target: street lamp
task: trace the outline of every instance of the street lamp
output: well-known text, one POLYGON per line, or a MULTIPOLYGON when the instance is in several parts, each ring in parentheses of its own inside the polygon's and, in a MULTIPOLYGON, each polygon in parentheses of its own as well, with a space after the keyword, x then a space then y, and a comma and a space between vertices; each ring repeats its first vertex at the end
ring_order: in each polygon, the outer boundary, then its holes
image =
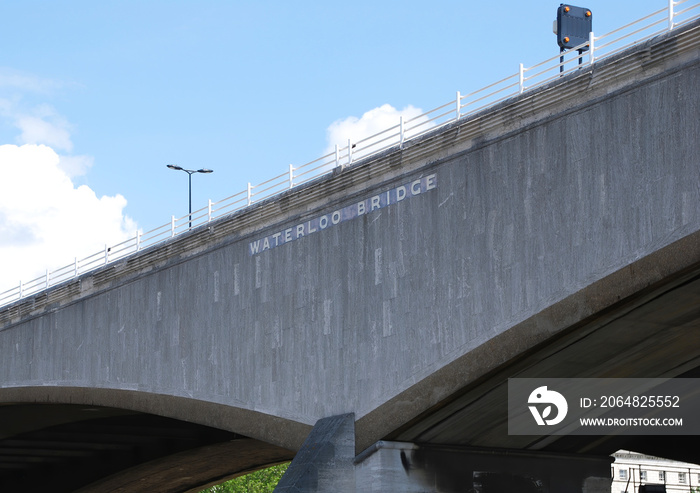
POLYGON ((182 171, 188 173, 189 183, 189 230, 192 226, 191 218, 192 210, 192 193, 191 195, 192 187, 192 183, 191 178, 192 174, 197 173, 212 173, 214 170, 204 168, 197 170, 191 170, 185 169, 177 165, 172 164, 168 164, 167 167, 171 169, 176 170, 182 171))

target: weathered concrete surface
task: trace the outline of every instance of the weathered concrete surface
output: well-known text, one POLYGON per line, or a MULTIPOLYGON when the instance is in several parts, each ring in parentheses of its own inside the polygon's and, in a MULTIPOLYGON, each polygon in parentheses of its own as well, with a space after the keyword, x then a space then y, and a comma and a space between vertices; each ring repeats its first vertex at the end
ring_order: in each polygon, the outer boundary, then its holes
MULTIPOLYGON (((360 451, 529 346, 516 344, 487 362, 478 360, 443 381, 420 386, 439 370, 487 345, 494 338, 628 266, 700 231, 700 118, 700 68, 698 27, 691 26, 551 85, 435 133, 377 159, 354 166, 237 215, 0 311, 0 402, 83 402, 151 412, 217 426, 284 447, 298 449, 314 423, 321 418, 353 412, 356 417, 356 446, 360 451), (363 203, 365 213, 251 256, 251 242, 298 233, 297 227, 325 216, 332 224, 334 212, 363 203), (399 201, 401 185, 409 189, 422 179, 421 192, 399 201), (373 199, 388 192, 391 204, 372 210, 373 199)), ((532 341, 540 341, 617 301, 619 293, 586 293, 586 300, 557 325, 535 326, 532 341)), ((664 272, 633 272, 621 291, 659 281, 664 272)), ((700 259, 683 257, 678 263, 689 266, 700 259)))

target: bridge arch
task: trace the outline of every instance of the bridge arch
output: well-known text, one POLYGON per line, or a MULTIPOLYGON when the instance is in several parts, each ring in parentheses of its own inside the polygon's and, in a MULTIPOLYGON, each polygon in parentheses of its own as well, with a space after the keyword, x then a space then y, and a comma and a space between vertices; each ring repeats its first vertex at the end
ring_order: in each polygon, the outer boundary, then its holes
POLYGON ((173 396, 149 395, 135 391, 65 387, 19 387, 0 391, 0 485, 9 491, 42 491, 47 482, 55 484, 58 492, 79 490, 83 493, 127 490, 132 491, 183 491, 196 490, 259 469, 292 460, 294 451, 234 432, 231 428, 248 430, 285 429, 278 420, 222 407, 173 396))
POLYGON ((101 388, 54 386, 42 385, 6 388, 0 389, 0 406, 11 404, 60 404, 102 407, 155 415, 223 430, 283 448, 294 449, 298 448, 312 427, 283 418, 232 406, 183 397, 132 390, 101 388))

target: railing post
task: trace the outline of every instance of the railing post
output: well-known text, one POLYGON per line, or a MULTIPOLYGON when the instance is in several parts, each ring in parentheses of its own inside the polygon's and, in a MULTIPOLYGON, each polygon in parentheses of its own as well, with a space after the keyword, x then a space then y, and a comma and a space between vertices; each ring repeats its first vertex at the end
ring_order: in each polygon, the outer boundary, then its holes
POLYGON ((105 244, 104 255, 104 261, 105 265, 108 263, 109 249, 107 245, 108 244, 105 244))
POLYGON ((668 17, 668 27, 669 31, 673 30, 674 24, 674 10, 675 4, 674 0, 669 0, 668 3, 669 16, 668 17))
POLYGON ((171 237, 174 237, 175 235, 175 215, 171 216, 171 237))
POLYGON ((293 164, 289 164, 289 187, 290 189, 293 188, 294 184, 293 183, 293 173, 294 169, 292 165, 293 164))
POLYGON ((522 94, 524 91, 524 67, 522 63, 520 63, 519 66, 519 94, 522 94))
POLYGON ((140 230, 137 230, 136 235, 136 252, 138 252, 140 251, 141 241, 141 234, 140 230))
POLYGON ((340 164, 339 159, 339 148, 337 144, 335 146, 335 165, 337 168, 340 164))
POLYGON ((459 120, 461 117, 461 96, 460 91, 456 91, 456 120, 459 120))
POLYGON ((78 259, 79 258, 75 257, 74 268, 74 277, 77 277, 79 273, 79 266, 78 259))
POLYGON ((595 39, 593 31, 592 30, 589 34, 589 64, 591 65, 593 64, 595 60, 594 47, 594 43, 595 39))
POLYGON ((17 299, 22 299, 23 295, 23 283, 20 279, 19 286, 19 298, 17 299))
POLYGON ((50 285, 50 273, 49 269, 46 269, 46 289, 48 289, 50 285))
POLYGON ((212 203, 211 199, 208 199, 208 222, 211 222, 212 218, 212 203))
POLYGON ((252 202, 252 186, 250 182, 248 182, 247 193, 247 205, 250 206, 252 202))
POLYGON ((348 139, 348 164, 349 166, 352 162, 352 152, 351 139, 348 139))
POLYGON ((400 128, 400 137, 399 148, 401 149, 403 148, 404 138, 405 138, 404 133, 404 121, 403 116, 400 116, 400 120, 399 124, 400 128))

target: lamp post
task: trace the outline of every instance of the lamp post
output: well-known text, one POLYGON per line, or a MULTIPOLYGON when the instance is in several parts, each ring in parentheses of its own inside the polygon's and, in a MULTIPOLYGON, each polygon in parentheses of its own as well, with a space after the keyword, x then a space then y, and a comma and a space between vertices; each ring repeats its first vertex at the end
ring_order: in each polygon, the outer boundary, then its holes
POLYGON ((191 178, 193 173, 212 173, 214 170, 204 168, 197 170, 191 170, 185 169, 177 165, 172 164, 168 164, 167 167, 174 170, 182 171, 188 173, 189 183, 189 230, 192 226, 191 218, 192 210, 192 193, 191 195, 192 187, 192 183, 191 178))

